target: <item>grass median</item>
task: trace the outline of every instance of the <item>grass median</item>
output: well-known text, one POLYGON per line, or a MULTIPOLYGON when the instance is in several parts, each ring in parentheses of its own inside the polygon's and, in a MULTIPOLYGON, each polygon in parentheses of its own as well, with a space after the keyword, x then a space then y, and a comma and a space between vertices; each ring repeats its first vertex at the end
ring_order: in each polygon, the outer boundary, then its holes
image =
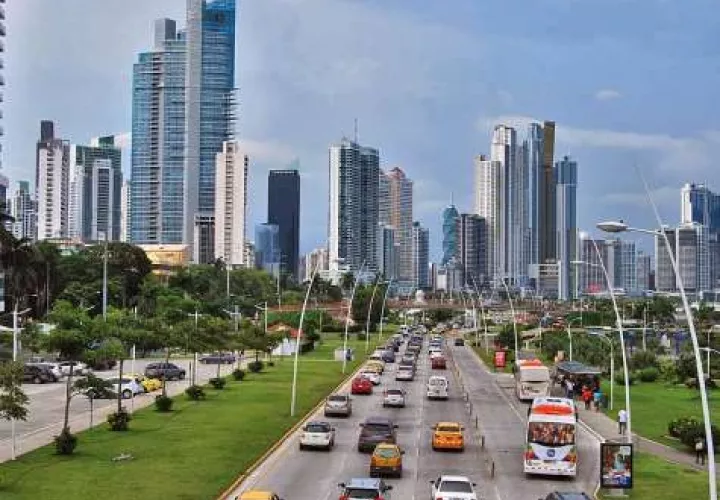
MULTIPOLYGON (((207 401, 189 402, 184 396, 177 396, 173 412, 160 414, 151 407, 136 411, 128 432, 110 432, 105 425, 80 433, 77 451, 72 457, 61 457, 54 454, 54 447, 46 446, 22 456, 16 461, 0 465, 0 497, 4 500, 35 498, 59 498, 117 500, 136 498, 213 499, 258 458, 290 428, 342 381, 341 363, 333 361, 333 350, 343 345, 334 334, 313 352, 302 356, 299 364, 296 418, 289 417, 293 360, 289 359, 276 360, 274 366, 259 374, 250 374, 241 382, 230 381, 224 390, 206 389, 207 401), (113 462, 112 458, 125 453, 133 456, 129 461, 113 462)), ((358 354, 348 367, 348 374, 364 360, 365 342, 353 340, 348 344, 358 354)))

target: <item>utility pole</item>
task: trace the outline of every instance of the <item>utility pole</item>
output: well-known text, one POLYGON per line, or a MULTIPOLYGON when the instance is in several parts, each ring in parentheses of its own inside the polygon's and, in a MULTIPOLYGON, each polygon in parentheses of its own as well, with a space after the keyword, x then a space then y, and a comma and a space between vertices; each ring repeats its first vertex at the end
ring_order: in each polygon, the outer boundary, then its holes
POLYGON ((108 236, 106 231, 104 234, 104 242, 103 265, 103 277, 102 300, 102 310, 103 318, 106 322, 107 318, 108 287, 108 236))

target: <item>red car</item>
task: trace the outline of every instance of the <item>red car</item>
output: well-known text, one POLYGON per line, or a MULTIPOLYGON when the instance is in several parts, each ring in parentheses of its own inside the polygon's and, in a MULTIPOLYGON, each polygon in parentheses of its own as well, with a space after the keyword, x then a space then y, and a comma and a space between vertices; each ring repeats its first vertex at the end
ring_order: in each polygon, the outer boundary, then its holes
POLYGON ((446 369, 446 360, 444 357, 440 356, 435 356, 437 357, 432 358, 431 365, 432 369, 446 369))
POLYGON ((353 379, 351 387, 351 394, 372 394, 373 390, 373 385, 371 381, 366 378, 362 377, 358 377, 353 379))

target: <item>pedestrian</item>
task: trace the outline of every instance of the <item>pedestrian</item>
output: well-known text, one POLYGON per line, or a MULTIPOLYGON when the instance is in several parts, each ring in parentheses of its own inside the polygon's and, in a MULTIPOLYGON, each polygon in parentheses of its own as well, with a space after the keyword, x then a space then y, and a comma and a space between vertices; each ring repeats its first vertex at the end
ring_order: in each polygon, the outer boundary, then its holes
POLYGON ((566 380, 566 397, 569 399, 574 399, 573 397, 573 393, 574 387, 573 383, 569 378, 567 379, 566 380))
POLYGON ((618 430, 620 435, 625 435, 627 429, 627 425, 628 415, 626 409, 621 409, 618 413, 617 418, 618 426, 618 430))
POLYGON ((696 438, 695 445, 696 459, 696 463, 703 465, 705 465, 706 452, 705 448, 705 440, 700 436, 696 438))
POLYGON ((585 410, 590 410, 591 408, 591 403, 593 396, 589 388, 585 387, 582 394, 582 398, 585 404, 585 410))
POLYGON ((595 391, 593 395, 595 410, 597 412, 599 412, 602 404, 602 393, 600 388, 598 386, 595 391))

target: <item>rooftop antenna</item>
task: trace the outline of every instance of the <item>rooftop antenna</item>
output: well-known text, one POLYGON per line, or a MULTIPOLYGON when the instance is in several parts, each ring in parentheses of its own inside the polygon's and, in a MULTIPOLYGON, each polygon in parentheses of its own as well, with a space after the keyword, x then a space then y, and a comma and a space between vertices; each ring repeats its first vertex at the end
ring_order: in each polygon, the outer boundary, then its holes
POLYGON ((358 127, 358 120, 356 117, 354 120, 354 141, 357 145, 358 141, 358 134, 359 136, 358 127))
POLYGON ((454 198, 454 193, 451 191, 450 205, 453 206, 454 206, 454 201, 453 196, 454 198))

